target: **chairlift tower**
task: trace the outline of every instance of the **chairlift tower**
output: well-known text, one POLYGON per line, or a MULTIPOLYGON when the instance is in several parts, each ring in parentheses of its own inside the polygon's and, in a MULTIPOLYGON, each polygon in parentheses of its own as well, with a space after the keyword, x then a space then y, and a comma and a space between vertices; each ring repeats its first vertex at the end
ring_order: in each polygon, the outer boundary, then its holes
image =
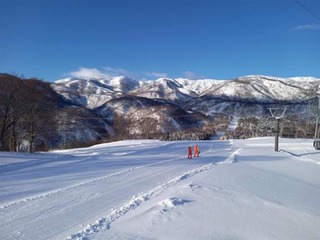
POLYGON ((279 150, 279 143, 280 125, 280 119, 283 119, 286 111, 287 109, 287 107, 283 108, 268 108, 270 112, 270 113, 275 120, 276 122, 275 139, 274 150, 277 151, 279 150))
POLYGON ((316 150, 320 150, 320 129, 319 125, 320 121, 320 97, 318 97, 318 106, 316 118, 314 139, 314 143, 313 144, 316 150))
POLYGON ((307 107, 307 111, 305 116, 306 120, 306 127, 307 135, 308 137, 312 136, 313 127, 316 122, 317 117, 319 109, 318 102, 318 98, 316 94, 317 93, 312 92, 310 93, 309 94, 309 98, 307 107))
POLYGON ((318 86, 313 88, 313 89, 308 92, 309 100, 307 113, 308 117, 307 126, 312 125, 313 123, 313 121, 309 121, 312 119, 310 118, 314 119, 315 126, 314 139, 313 145, 316 150, 320 150, 320 125, 319 127, 320 121, 320 96, 319 94, 320 88, 319 84, 318 86))

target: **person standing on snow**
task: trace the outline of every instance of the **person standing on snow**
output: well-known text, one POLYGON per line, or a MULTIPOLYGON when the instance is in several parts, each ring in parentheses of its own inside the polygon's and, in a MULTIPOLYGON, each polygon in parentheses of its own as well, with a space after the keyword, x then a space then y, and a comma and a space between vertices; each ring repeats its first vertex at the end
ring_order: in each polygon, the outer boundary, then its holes
POLYGON ((188 148, 188 159, 192 159, 192 149, 190 145, 188 148))
POLYGON ((197 145, 195 145, 194 150, 194 157, 199 157, 200 151, 199 150, 199 146, 197 145))

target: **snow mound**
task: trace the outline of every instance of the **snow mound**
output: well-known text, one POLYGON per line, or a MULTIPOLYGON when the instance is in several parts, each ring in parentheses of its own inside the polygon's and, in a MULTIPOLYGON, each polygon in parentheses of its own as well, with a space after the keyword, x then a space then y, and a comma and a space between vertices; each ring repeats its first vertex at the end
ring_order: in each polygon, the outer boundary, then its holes
POLYGON ((179 198, 174 197, 172 198, 168 198, 158 203, 162 207, 161 212, 166 212, 180 205, 185 205, 183 204, 192 202, 191 200, 187 200, 179 198))

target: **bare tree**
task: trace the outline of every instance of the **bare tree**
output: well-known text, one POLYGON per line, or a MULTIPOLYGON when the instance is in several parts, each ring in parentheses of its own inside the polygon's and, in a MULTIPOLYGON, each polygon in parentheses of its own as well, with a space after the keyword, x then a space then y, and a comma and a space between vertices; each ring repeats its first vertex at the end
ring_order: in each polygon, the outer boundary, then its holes
POLYGON ((157 132, 157 128, 159 124, 157 120, 156 119, 151 117, 147 117, 147 118, 142 119, 139 124, 140 126, 142 136, 148 139, 153 135, 155 135, 157 132))
POLYGON ((21 91, 19 79, 17 77, 5 74, 1 74, 0 77, 1 88, 0 89, 0 150, 5 151, 13 150, 11 149, 16 144, 9 144, 9 138, 11 141, 16 138, 15 133, 16 126, 18 122, 21 118, 19 104, 21 100, 21 91))
POLYGON ((45 85, 47 84, 37 79, 27 80, 26 83, 27 87, 25 93, 25 100, 23 104, 25 112, 24 113, 24 118, 27 141, 29 144, 28 151, 32 152, 34 148, 34 143, 37 137, 44 134, 48 131, 52 130, 52 126, 56 124, 53 119, 53 115, 55 111, 55 106, 51 103, 50 98, 50 93, 48 93, 48 86, 45 85))
POLYGON ((130 132, 130 128, 132 125, 132 121, 130 118, 126 118, 123 116, 119 114, 115 114, 113 118, 113 127, 117 135, 117 138, 122 140, 127 139, 129 138, 130 132))
POLYGON ((37 137, 44 134, 46 126, 50 126, 47 130, 52 129, 55 124, 52 115, 54 111, 53 103, 51 104, 55 95, 48 84, 39 80, 33 79, 28 81, 8 74, 0 74, 0 82, 1 86, 0 91, 0 150, 5 151, 17 151, 23 144, 23 142, 27 143, 29 151, 32 152, 34 147, 34 143, 37 137))

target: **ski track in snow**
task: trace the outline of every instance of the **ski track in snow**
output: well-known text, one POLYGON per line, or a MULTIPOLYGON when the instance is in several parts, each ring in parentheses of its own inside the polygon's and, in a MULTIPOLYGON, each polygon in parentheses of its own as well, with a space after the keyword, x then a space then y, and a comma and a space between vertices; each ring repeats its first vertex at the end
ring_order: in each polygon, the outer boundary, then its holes
POLYGON ((22 199, 12 202, 10 202, 0 206, 0 209, 2 209, 15 205, 25 202, 29 202, 33 200, 37 200, 45 197, 60 193, 76 188, 82 186, 95 182, 109 178, 115 176, 133 171, 135 170, 135 167, 121 171, 108 175, 104 176, 84 182, 67 187, 41 194, 22 199))
MULTIPOLYGON (((2 205, 0 205, 0 209, 4 209, 8 207, 23 203, 41 199, 49 196, 62 193, 70 190, 90 184, 100 181, 102 181, 109 178, 123 174, 125 174, 139 169, 153 166, 158 165, 169 162, 173 162, 174 161, 182 159, 180 158, 173 158, 171 159, 162 161, 155 163, 148 164, 137 167, 133 166, 132 168, 127 169, 114 173, 104 176, 93 179, 83 182, 76 184, 63 188, 48 192, 25 198, 10 202, 5 203, 2 205)), ((53 160, 44 160, 46 161, 41 161, 40 164, 41 164, 52 161, 53 160)), ((80 161, 84 161, 91 158, 92 157, 85 157, 80 161)), ((18 165, 21 163, 18 163, 14 164, 10 164, 10 168, 14 165, 18 165)), ((38 160, 33 160, 28 162, 26 163, 35 162, 38 160)), ((211 151, 216 151, 211 148, 211 151)), ((78 153, 83 153, 80 151, 78 151, 78 153)), ((77 150, 73 152, 77 153, 77 150)), ((59 157, 55 157, 56 160, 59 157)), ((230 150, 232 149, 228 149, 226 150, 230 150)), ((93 153, 89 153, 90 155, 93 153)), ((87 151, 86 154, 88 154, 87 151)))
MULTIPOLYGON (((320 165, 320 162, 317 161, 310 158, 306 158, 302 156, 305 155, 309 155, 312 153, 306 152, 306 154, 296 154, 286 150, 281 149, 280 151, 286 153, 286 154, 295 158, 301 161, 311 162, 316 164, 320 165)), ((317 152, 316 154, 318 154, 317 152)))
POLYGON ((143 202, 147 201, 163 192, 166 189, 182 181, 202 172, 209 170, 215 166, 223 164, 232 164, 237 162, 237 156, 241 150, 241 147, 232 153, 227 159, 221 162, 215 163, 210 163, 194 169, 178 176, 154 188, 146 193, 141 193, 137 196, 133 196, 132 199, 119 208, 111 211, 111 212, 108 216, 100 218, 93 224, 88 225, 85 229, 79 232, 68 237, 67 240, 88 240, 91 235, 101 231, 110 229, 111 224, 122 216, 135 209, 140 206, 143 202))
POLYGON ((0 209, 2 209, 15 205, 22 203, 29 202, 35 200, 41 199, 52 195, 61 193, 80 187, 93 183, 100 181, 102 181, 109 178, 123 174, 125 174, 133 171, 139 169, 153 166, 158 165, 169 162, 180 160, 182 158, 173 158, 171 159, 162 161, 155 163, 148 164, 136 167, 135 166, 131 168, 127 169, 114 173, 104 176, 93 179, 60 189, 29 197, 11 202, 6 203, 2 205, 0 205, 0 209))

